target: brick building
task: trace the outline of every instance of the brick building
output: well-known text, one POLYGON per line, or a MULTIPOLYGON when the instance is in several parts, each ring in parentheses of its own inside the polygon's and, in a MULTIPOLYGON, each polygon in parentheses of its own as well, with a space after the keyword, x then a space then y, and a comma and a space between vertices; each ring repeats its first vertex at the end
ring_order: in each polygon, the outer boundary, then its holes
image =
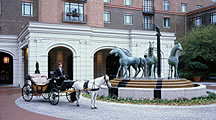
POLYGON ((188 32, 192 30, 193 28, 203 25, 216 24, 216 4, 212 4, 214 5, 210 5, 199 9, 193 10, 189 12, 186 15, 187 19, 186 22, 187 20, 186 24, 187 22, 186 26, 187 26, 186 32, 188 32))
POLYGON ((0 0, 0 56, 0 83, 12 83, 15 85, 23 85, 25 81, 23 81, 25 75, 34 73, 35 67, 35 62, 39 61, 41 73, 50 76, 50 72, 54 70, 57 62, 63 62, 66 71, 72 79, 91 79, 109 73, 115 74, 116 71, 110 71, 110 68, 117 70, 105 62, 117 59, 107 53, 115 46, 122 47, 130 50, 133 55, 142 57, 147 52, 148 42, 156 40, 153 24, 158 24, 162 32, 161 42, 162 66, 162 72, 165 77, 167 73, 167 58, 176 38, 184 35, 187 31, 191 29, 191 24, 196 16, 201 16, 200 12, 204 13, 207 11, 215 24, 215 5, 214 0, 103 0, 18 0, 0 0))
POLYGON ((29 21, 35 21, 47 23, 72 24, 76 24, 95 27, 110 28, 118 29, 149 30, 153 30, 153 24, 159 24, 161 31, 168 32, 175 32, 177 37, 184 35, 187 26, 186 22, 187 16, 192 11, 196 12, 197 9, 208 6, 214 4, 214 0, 149 0, 88 0, 40 0, 1 0, 0 25, 0 33, 4 35, 18 35, 19 33, 29 21), (72 12, 76 9, 79 16, 72 16, 72 12))

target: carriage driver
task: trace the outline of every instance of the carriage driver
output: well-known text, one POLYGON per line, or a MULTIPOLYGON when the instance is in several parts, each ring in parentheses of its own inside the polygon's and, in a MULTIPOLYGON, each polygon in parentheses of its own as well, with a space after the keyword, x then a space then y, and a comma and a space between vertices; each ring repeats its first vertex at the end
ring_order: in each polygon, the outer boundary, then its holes
POLYGON ((64 81, 65 77, 65 73, 63 68, 62 67, 62 63, 58 63, 58 68, 56 68, 56 75, 57 81, 57 85, 62 85, 60 84, 64 81))

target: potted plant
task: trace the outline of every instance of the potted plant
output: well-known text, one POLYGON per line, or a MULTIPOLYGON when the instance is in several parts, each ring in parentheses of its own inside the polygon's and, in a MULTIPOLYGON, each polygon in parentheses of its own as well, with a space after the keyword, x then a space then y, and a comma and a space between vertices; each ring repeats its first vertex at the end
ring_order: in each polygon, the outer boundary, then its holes
POLYGON ((74 14, 72 12, 68 12, 67 15, 68 16, 72 16, 74 14))
POLYGON ((193 79, 195 82, 199 82, 201 78, 202 73, 207 72, 208 66, 202 63, 198 62, 189 62, 186 66, 187 71, 192 73, 193 77, 193 79))

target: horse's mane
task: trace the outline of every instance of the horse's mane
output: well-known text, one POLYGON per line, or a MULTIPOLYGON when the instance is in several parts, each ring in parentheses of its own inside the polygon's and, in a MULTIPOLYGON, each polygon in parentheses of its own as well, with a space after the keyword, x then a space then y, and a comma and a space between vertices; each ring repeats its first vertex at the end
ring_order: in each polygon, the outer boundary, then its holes
POLYGON ((100 79, 104 76, 93 79, 94 81, 95 79, 95 81, 100 79))
POLYGON ((119 48, 129 57, 130 57, 133 55, 129 52, 130 51, 124 48, 119 48))
MULTIPOLYGON (((102 79, 103 79, 104 75, 103 76, 95 78, 96 79, 91 79, 96 81, 102 79)), ((110 77, 108 76, 106 75, 106 77, 110 77)))
POLYGON ((177 45, 173 45, 175 46, 171 49, 170 56, 177 56, 175 55, 179 56, 177 51, 179 50, 177 50, 178 44, 175 44, 177 45))

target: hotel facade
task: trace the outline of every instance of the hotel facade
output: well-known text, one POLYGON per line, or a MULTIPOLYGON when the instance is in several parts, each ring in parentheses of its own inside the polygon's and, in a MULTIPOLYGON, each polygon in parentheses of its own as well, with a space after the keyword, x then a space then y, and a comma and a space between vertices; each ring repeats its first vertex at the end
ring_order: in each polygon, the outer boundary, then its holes
MULTIPOLYGON (((33 74, 35 70, 35 63, 39 62, 40 73, 50 77, 57 66, 57 62, 62 62, 65 71, 71 79, 78 80, 85 80, 95 78, 105 74, 114 77, 119 66, 117 56, 109 55, 109 51, 116 47, 127 48, 134 56, 141 57, 147 54, 149 41, 156 41, 156 34, 153 25, 158 24, 161 30, 161 45, 162 67, 162 76, 166 77, 168 74, 168 66, 167 59, 174 44, 176 38, 183 36, 194 27, 201 25, 205 17, 198 21, 196 17, 201 17, 207 11, 210 20, 207 24, 215 24, 215 5, 214 0, 153 0, 65 0, 0 0, 1 7, 0 12, 0 84, 12 84, 16 86, 21 86, 26 82, 24 77, 28 74, 33 74), (190 25, 194 22, 193 26, 190 25)), ((156 51, 156 43, 155 48, 156 51)))

